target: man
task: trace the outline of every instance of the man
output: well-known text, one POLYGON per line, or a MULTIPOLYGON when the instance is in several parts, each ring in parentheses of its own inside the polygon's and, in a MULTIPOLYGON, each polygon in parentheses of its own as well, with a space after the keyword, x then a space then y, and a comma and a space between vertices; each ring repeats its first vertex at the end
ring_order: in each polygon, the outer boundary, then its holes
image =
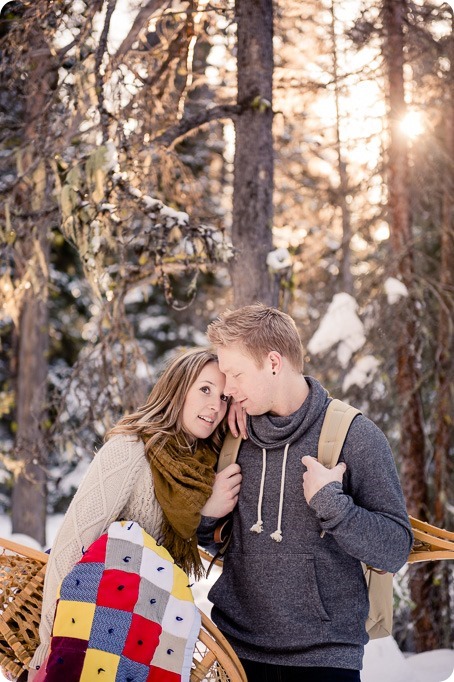
POLYGON ((256 304, 226 312, 208 326, 208 339, 217 349, 220 370, 226 375, 225 391, 246 415, 248 438, 242 443, 237 462, 217 477, 212 495, 202 511, 199 541, 207 547, 212 541, 214 527, 229 502, 239 500, 233 512, 233 533, 221 576, 207 595, 213 603, 212 618, 231 643, 243 663, 249 682, 294 682, 358 682, 367 637, 365 626, 368 610, 367 590, 360 561, 386 571, 397 572, 406 561, 412 545, 412 533, 392 454, 383 432, 364 416, 359 414, 351 425, 337 466, 329 470, 317 462, 317 447, 324 415, 330 399, 326 390, 314 378, 303 375, 303 351, 294 320, 279 310, 256 304))

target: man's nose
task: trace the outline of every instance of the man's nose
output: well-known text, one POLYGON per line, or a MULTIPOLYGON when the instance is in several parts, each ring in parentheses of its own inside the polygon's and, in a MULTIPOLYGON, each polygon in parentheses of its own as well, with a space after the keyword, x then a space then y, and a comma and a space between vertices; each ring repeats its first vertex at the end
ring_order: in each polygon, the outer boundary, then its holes
POLYGON ((232 396, 234 396, 236 391, 235 385, 233 381, 231 379, 227 379, 225 384, 224 391, 225 395, 232 396))

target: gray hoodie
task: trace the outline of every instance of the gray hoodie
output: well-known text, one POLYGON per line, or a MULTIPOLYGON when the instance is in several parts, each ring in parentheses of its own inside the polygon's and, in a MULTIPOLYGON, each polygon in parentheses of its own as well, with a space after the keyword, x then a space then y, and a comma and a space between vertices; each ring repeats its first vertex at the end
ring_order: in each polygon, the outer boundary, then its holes
MULTIPOLYGON (((233 536, 225 558, 222 574, 207 595, 213 604, 212 618, 234 647, 240 657, 274 664, 361 669, 364 647, 368 639, 365 626, 369 605, 361 561, 380 569, 396 573, 405 562, 412 546, 412 533, 393 457, 385 436, 368 418, 358 414, 350 427, 340 458, 348 466, 342 482, 325 485, 307 504, 303 494, 302 478, 305 468, 301 462, 302 455, 317 456, 318 442, 325 412, 330 399, 325 389, 314 378, 306 377, 310 389, 308 397, 296 412, 286 417, 267 415, 248 417, 248 439, 242 444, 238 459, 243 477, 239 500, 233 514, 233 536)), ((204 516, 199 531, 199 543, 208 547, 217 520, 204 516)))

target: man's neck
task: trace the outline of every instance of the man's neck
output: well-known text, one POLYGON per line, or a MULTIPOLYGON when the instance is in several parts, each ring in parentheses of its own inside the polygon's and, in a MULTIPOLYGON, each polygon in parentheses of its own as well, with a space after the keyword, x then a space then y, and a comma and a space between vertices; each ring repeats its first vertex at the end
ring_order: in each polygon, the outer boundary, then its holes
POLYGON ((299 409, 309 395, 309 386, 303 374, 291 374, 281 385, 281 390, 271 411, 271 414, 279 416, 289 416, 299 409))

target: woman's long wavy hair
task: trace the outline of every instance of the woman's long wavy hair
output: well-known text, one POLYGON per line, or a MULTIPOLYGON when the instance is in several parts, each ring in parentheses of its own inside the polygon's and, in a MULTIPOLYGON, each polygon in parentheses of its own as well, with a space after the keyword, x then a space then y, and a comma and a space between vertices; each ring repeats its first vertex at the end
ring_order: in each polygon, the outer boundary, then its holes
MULTIPOLYGON (((152 449, 165 447, 168 438, 176 438, 179 447, 192 450, 194 443, 193 437, 183 430, 182 417, 183 406, 189 389, 194 383, 206 364, 210 362, 218 362, 217 355, 210 350, 202 349, 192 349, 181 353, 169 361, 150 393, 145 404, 139 408, 133 413, 123 417, 117 423, 105 436, 105 441, 117 434, 130 435, 135 435, 144 439, 146 443, 146 454, 152 449)), ((227 428, 225 418, 205 442, 217 452, 219 452, 227 428)))

